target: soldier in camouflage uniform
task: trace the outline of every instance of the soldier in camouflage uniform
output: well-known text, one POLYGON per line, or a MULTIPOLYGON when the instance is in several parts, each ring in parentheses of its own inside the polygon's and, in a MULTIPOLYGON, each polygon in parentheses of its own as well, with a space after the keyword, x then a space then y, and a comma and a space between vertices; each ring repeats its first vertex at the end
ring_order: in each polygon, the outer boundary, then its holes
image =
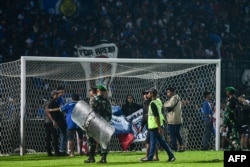
MULTIPOLYGON (((98 85, 97 88, 97 95, 90 101, 90 105, 94 112, 95 112, 101 116, 108 122, 111 120, 112 114, 111 104, 105 95, 107 90, 105 86, 103 85, 98 85)), ((96 142, 93 138, 90 137, 88 141, 89 149, 89 158, 83 162, 88 163, 93 163, 95 162, 95 158, 94 157, 97 143, 96 142)), ((101 148, 101 153, 102 157, 100 161, 98 162, 103 163, 107 163, 106 158, 108 151, 109 150, 101 148)))
POLYGON ((226 94, 228 98, 227 104, 226 106, 226 110, 224 114, 224 123, 225 127, 228 127, 229 140, 230 140, 229 150, 236 151, 241 150, 240 145, 240 138, 239 131, 236 118, 235 115, 237 113, 236 108, 236 104, 237 106, 238 101, 235 97, 234 95, 236 90, 235 89, 234 87, 226 87, 226 94))

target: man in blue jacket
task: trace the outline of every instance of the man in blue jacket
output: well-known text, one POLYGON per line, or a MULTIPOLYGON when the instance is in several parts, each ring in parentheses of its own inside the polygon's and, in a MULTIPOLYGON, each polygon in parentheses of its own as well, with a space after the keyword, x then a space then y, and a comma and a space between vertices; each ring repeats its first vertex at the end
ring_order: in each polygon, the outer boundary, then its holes
POLYGON ((202 109, 204 125, 204 133, 202 141, 202 150, 208 150, 209 148, 209 143, 211 136, 211 135, 213 132, 213 111, 211 103, 212 97, 212 93, 209 91, 205 91, 203 94, 205 101, 203 102, 202 109))

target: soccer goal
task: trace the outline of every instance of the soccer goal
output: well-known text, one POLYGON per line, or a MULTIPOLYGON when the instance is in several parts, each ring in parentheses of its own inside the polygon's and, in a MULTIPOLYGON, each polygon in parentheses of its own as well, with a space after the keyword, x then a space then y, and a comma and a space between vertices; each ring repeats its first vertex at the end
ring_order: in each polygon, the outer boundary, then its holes
MULTIPOLYGON (((47 101, 50 97, 50 91, 62 85, 65 89, 65 96, 66 101, 70 99, 70 94, 74 92, 79 94, 82 99, 87 101, 88 93, 88 89, 93 85, 101 83, 106 85, 109 89, 108 96, 114 105, 122 106, 125 102, 127 94, 132 94, 139 105, 143 103, 142 92, 146 89, 153 87, 158 88, 159 96, 163 102, 166 101, 166 88, 170 86, 174 87, 182 99, 183 117, 182 135, 185 143, 186 149, 191 150, 196 150, 201 148, 203 129, 201 110, 201 105, 203 101, 203 91, 208 90, 213 92, 215 108, 216 111, 220 111, 220 81, 221 65, 220 60, 193 60, 171 59, 125 59, 103 58, 73 58, 51 57, 40 57, 24 56, 19 60, 7 63, 0 64, 0 106, 0 120, 0 129, 0 146, 1 154, 8 154, 16 151, 16 148, 22 156, 28 148, 37 152, 45 152, 45 134, 43 124, 44 107, 47 101)), ((216 135, 211 140, 211 146, 219 150, 219 137, 220 113, 216 112, 216 135)), ((111 150, 120 150, 118 140, 114 139, 111 142, 111 150)))

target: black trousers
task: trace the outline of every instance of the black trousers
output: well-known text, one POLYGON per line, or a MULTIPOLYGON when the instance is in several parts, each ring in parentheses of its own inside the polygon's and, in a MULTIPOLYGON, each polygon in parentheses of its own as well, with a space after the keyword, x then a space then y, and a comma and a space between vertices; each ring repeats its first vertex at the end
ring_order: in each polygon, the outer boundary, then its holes
POLYGON ((46 149, 47 153, 51 153, 52 151, 52 146, 53 146, 55 153, 59 153, 59 137, 58 132, 56 128, 54 128, 52 123, 45 123, 45 124, 46 140, 45 138, 46 142, 46 149), (52 141, 52 145, 51 147, 51 143, 52 141))

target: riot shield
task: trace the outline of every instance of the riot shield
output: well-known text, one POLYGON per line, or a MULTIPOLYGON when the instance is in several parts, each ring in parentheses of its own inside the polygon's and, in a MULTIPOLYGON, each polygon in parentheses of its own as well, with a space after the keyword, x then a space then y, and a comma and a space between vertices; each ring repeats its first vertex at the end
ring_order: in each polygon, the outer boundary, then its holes
POLYGON ((107 149, 108 145, 109 142, 115 130, 113 126, 102 117, 98 114, 92 111, 91 107, 85 102, 83 101, 78 101, 73 110, 71 118, 79 127, 86 131, 86 132, 90 137, 94 138, 97 143, 98 143, 103 147, 101 148, 107 149))

